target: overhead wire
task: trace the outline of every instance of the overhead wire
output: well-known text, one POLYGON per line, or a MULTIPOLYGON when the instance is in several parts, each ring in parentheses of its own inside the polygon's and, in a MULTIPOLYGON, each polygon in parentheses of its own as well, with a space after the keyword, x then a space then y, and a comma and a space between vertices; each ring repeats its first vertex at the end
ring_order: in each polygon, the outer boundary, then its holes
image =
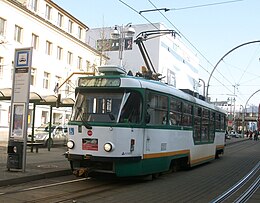
POLYGON ((179 10, 191 9, 196 8, 205 7, 224 4, 231 3, 233 3, 241 1, 245 1, 243 0, 234 0, 230 1, 227 1, 215 3, 208 4, 198 5, 186 7, 180 8, 175 9, 177 8, 168 9, 167 11, 170 10, 176 10, 174 11, 179 10))
POLYGON ((155 27, 155 29, 159 30, 159 28, 153 23, 148 19, 140 13, 138 12, 140 11, 138 11, 129 5, 124 2, 125 1, 120 0, 119 1, 129 8, 135 12, 140 15, 148 22, 154 27, 155 27))
POLYGON ((259 51, 260 47, 260 46, 259 44, 257 49, 258 50, 256 50, 254 55, 252 56, 250 61, 249 62, 249 63, 246 68, 245 70, 244 68, 244 71, 239 80, 239 83, 241 81, 245 73, 249 67, 253 60, 253 58, 255 58, 259 51))
MULTIPOLYGON (((161 15, 175 28, 178 32, 192 47, 205 59, 207 63, 211 65, 213 67, 215 66, 199 51, 188 39, 184 34, 180 32, 176 26, 163 14, 151 0, 148 0, 161 15)), ((228 91, 232 92, 232 90, 228 89, 219 79, 212 75, 212 77, 225 87, 228 91)), ((230 84, 232 84, 222 73, 217 70, 218 73, 222 75, 222 77, 226 79, 230 84)), ((206 70, 201 64, 200 67, 201 67, 205 70, 206 70)), ((206 71, 207 73, 209 72, 207 71, 206 71)), ((243 0, 238 0, 241 1, 243 0)), ((231 1, 234 2, 236 1, 231 1)))
MULTIPOLYGON (((199 54, 203 57, 205 61, 213 67, 215 66, 198 50, 183 33, 181 33, 179 29, 161 12, 151 0, 148 0, 160 14, 171 24, 178 34, 184 38, 199 54)), ((232 1, 228 1, 216 3, 200 5, 195 6, 187 7, 176 9, 169 9, 170 10, 178 10, 194 8, 203 7, 207 6, 218 5, 228 3, 235 3, 233 2, 244 1, 242 0, 234 0, 232 1)), ((140 15, 156 29, 160 29, 140 12, 135 9, 123 1, 122 0, 118 0, 122 3, 129 8, 135 12, 140 15)), ((233 93, 233 91, 229 89, 226 85, 219 80, 219 79, 212 75, 213 78, 217 81, 230 92, 233 93)), ((221 74, 223 78, 231 84, 232 84, 222 73, 217 70, 216 71, 220 74, 221 74)), ((199 65, 203 70, 209 74, 210 74, 209 71, 200 64, 199 65)), ((168 8, 167 10, 168 12, 168 8)))

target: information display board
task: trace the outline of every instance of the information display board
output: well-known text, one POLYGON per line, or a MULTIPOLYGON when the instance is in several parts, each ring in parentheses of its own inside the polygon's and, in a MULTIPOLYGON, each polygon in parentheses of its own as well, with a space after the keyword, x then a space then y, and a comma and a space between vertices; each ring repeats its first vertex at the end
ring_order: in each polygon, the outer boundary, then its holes
POLYGON ((26 150, 28 119, 29 96, 30 92, 31 65, 32 63, 32 47, 28 48, 15 49, 15 52, 13 78, 12 90, 11 107, 10 125, 9 132, 8 153, 8 157, 7 166, 8 170, 13 168, 16 169, 23 169, 25 172, 26 158, 26 150))

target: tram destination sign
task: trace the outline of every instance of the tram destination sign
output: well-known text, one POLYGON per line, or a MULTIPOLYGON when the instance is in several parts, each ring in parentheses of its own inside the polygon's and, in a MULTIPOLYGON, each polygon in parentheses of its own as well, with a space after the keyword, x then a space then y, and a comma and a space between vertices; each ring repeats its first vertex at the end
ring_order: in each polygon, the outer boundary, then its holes
POLYGON ((121 78, 80 78, 78 82, 78 86, 81 87, 119 87, 121 82, 120 79, 121 78))

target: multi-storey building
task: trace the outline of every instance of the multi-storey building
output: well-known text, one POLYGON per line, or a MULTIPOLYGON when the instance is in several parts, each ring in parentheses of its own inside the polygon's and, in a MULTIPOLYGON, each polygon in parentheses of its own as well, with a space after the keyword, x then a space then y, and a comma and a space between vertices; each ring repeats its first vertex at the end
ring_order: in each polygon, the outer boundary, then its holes
MULTIPOLYGON (((186 89, 203 94, 202 88, 199 88, 199 74, 198 70, 199 64, 199 59, 182 41, 178 34, 168 34, 162 35, 158 34, 157 37, 151 36, 152 39, 144 41, 144 44, 155 69, 158 73, 162 74, 162 81, 172 85, 180 89, 186 89)), ((111 59, 107 62, 110 64, 119 65, 121 64, 128 72, 130 70, 134 73, 141 71, 141 67, 146 65, 145 64, 137 45, 133 42, 139 34, 144 31, 169 30, 163 23, 154 23, 152 24, 144 24, 132 25, 131 28, 135 30, 135 34, 131 37, 127 36, 130 25, 122 26, 98 28, 90 29, 87 33, 87 41, 91 46, 96 48, 106 54, 111 59), (122 32, 118 39, 113 39, 111 35, 115 34, 115 31, 122 32)))
MULTIPOLYGON (((33 47, 30 91, 35 92, 42 96, 55 94, 54 89, 58 82, 60 84, 73 72, 88 71, 93 72, 95 67, 105 63, 108 58, 101 55, 98 51, 85 43, 86 33, 89 28, 79 20, 50 0, 0 0, 0 89, 12 87, 12 83, 14 54, 16 48, 33 47)), ((10 116, 10 101, 0 101, 0 141, 3 134, 2 131, 8 131, 10 116)), ((37 106, 35 116, 35 127, 39 126, 44 123, 48 123, 50 111, 48 106, 37 106)), ((64 123, 68 117, 70 109, 65 109, 60 108, 53 110, 53 123, 64 123)), ((76 79, 75 77, 62 86, 59 92, 64 97, 74 97, 73 90, 73 86, 76 79)), ((32 108, 30 105, 29 118, 32 116, 32 108)), ((31 119, 28 119, 30 127, 31 119)))

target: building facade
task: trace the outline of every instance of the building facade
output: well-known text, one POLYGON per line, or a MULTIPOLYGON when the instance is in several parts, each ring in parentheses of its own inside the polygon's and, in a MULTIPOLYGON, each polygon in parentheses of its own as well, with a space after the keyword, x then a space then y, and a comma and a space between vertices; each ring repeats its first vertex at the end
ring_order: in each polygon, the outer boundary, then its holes
MULTIPOLYGON (((172 85, 179 89, 188 89, 195 92, 201 91, 199 87, 199 75, 198 70, 199 64, 199 60, 193 52, 182 42, 181 38, 177 35, 165 34, 167 35, 160 35, 152 39, 144 41, 144 44, 155 68, 156 72, 162 74, 162 81, 172 85)), ((149 24, 130 25, 135 31, 134 37, 130 38, 127 35, 127 30, 130 26, 117 26, 116 29, 122 33, 123 31, 125 34, 121 36, 121 42, 123 45, 120 44, 120 38, 117 42, 111 38, 111 34, 115 31, 115 27, 109 27, 90 29, 87 33, 87 43, 107 55, 111 59, 107 62, 112 65, 121 65, 128 71, 130 70, 134 73, 141 71, 141 67, 145 65, 145 64, 138 47, 134 42, 139 33, 146 31, 157 30, 169 30, 161 23, 154 23, 153 25, 149 24), (123 53, 120 53, 119 47, 123 47, 123 53), (120 63, 120 54, 121 54, 122 61, 120 63), (127 47, 130 43, 131 47, 127 47)))
MULTIPOLYGON (((95 71, 95 67, 106 63, 107 57, 102 56, 100 52, 86 43, 86 33, 89 29, 87 26, 50 0, 0 0, 0 89, 12 87, 13 68, 14 60, 14 53, 17 48, 33 47, 30 91, 35 92, 41 96, 58 94, 54 90, 56 86, 62 83, 72 72, 91 72, 95 71)), ((10 101, 0 101, 0 130, 4 131, 8 130, 10 119, 10 101)), ((48 106, 37 106, 35 114, 35 125, 36 127, 49 122, 50 110, 48 106)), ((61 87, 59 91, 63 98, 74 98, 74 88, 76 77, 73 77, 61 87)), ((57 108, 53 109, 53 123, 64 123, 68 119, 71 109, 57 108)), ((31 126, 32 107, 30 104, 28 121, 31 126)))

